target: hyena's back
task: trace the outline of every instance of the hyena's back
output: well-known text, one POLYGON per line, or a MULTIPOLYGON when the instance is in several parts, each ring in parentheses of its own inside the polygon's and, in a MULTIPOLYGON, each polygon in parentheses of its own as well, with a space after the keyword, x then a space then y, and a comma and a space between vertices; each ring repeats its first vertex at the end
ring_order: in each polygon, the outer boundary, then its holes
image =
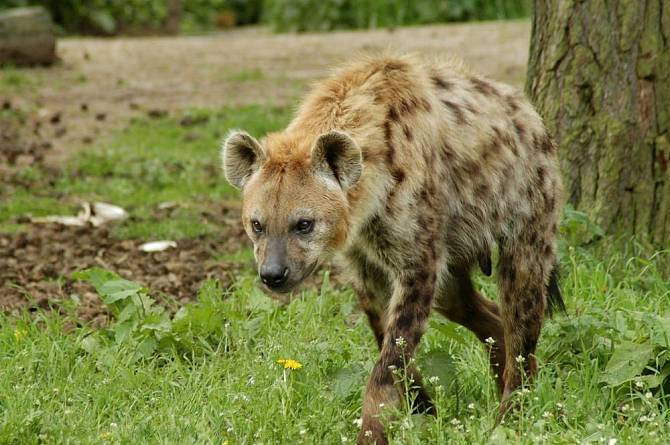
POLYGON ((383 221, 398 242, 390 244, 391 250, 403 250, 403 229, 415 223, 416 201, 427 201, 426 230, 434 229, 432 242, 445 241, 444 259, 449 263, 475 260, 495 242, 513 240, 519 236, 533 236, 549 258, 554 256, 554 231, 562 196, 554 146, 547 134, 541 119, 523 96, 511 87, 491 81, 468 71, 457 62, 434 62, 407 56, 370 59, 355 63, 322 82, 308 97, 287 132, 298 133, 298 140, 309 140, 332 128, 347 131, 362 148, 364 159, 364 174, 358 185, 349 192, 352 211, 352 229, 361 231, 372 218, 383 221), (529 224, 535 229, 532 235, 522 233, 529 224))

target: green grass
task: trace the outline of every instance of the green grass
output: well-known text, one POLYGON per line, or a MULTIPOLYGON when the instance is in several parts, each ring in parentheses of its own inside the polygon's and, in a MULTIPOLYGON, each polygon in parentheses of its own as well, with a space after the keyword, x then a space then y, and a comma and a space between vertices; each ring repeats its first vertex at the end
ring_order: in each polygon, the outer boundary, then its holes
POLYGON ((15 68, 12 66, 4 65, 6 66, 0 66, 0 90, 4 93, 12 92, 13 93, 19 92, 29 88, 33 88, 41 84, 42 80, 40 76, 31 75, 22 70, 15 68))
POLYGON ((239 82, 243 82, 263 80, 265 76, 264 72, 258 68, 254 68, 252 69, 246 69, 227 75, 225 79, 229 81, 239 82))
MULTIPOLYGON (((376 348, 363 315, 357 311, 351 291, 333 289, 326 283, 321 291, 309 291, 287 306, 277 306, 258 291, 252 271, 242 275, 233 289, 225 291, 209 282, 201 294, 199 303, 192 303, 162 331, 171 333, 171 342, 150 350, 138 358, 142 338, 159 323, 141 322, 122 341, 115 341, 115 325, 106 332, 94 332, 85 327, 66 334, 63 327, 72 315, 61 316, 51 313, 0 318, 0 443, 231 443, 348 443, 354 440, 361 402, 361 389, 376 357, 376 348), (304 367, 294 371, 284 370, 276 361, 283 358, 297 359, 304 367)), ((486 353, 470 334, 435 315, 416 358, 426 376, 439 375, 440 381, 428 385, 438 401, 439 413, 437 419, 403 414, 389 426, 395 444, 447 443, 607 443, 613 437, 621 443, 663 443, 670 431, 669 403, 662 387, 654 387, 644 375, 613 387, 604 383, 613 349, 632 334, 643 348, 646 333, 642 328, 631 334, 626 327, 634 313, 667 314, 670 307, 670 286, 647 258, 630 259, 614 254, 602 262, 590 250, 574 247, 566 249, 564 290, 570 314, 548 322, 539 349, 540 372, 535 384, 519 395, 520 411, 492 432, 498 402, 488 369, 486 353)), ((478 278, 487 294, 493 288, 491 280, 478 278)))
MULTIPOLYGON (((230 290, 205 281, 197 302, 183 306, 174 316, 155 306, 143 288, 103 274, 97 285, 116 321, 106 328, 94 331, 75 317, 79 298, 73 296, 61 313, 41 311, 12 316, 0 315, 0 444, 198 443, 224 444, 287 443, 322 444, 351 443, 355 440, 364 384, 377 356, 376 344, 350 290, 324 285, 320 291, 305 291, 289 305, 279 306, 259 292, 253 270, 244 270, 230 290), (304 366, 296 371, 283 370, 277 359, 296 359, 304 366)), ((562 285, 569 313, 547 322, 538 349, 540 372, 534 384, 518 394, 520 410, 492 431, 499 404, 483 347, 466 331, 434 315, 416 358, 426 377, 440 377, 427 384, 438 405, 438 418, 399 413, 389 426, 393 444, 456 443, 611 443, 663 444, 670 433, 669 399, 670 383, 670 252, 608 238, 581 214, 568 208, 561 229, 562 285)), ((286 124, 289 113, 284 109, 248 107, 216 111, 192 110, 189 127, 178 124, 185 116, 137 121, 110 142, 75 157, 58 176, 36 169, 22 171, 23 179, 40 186, 15 186, 1 198, 0 229, 4 231, 26 230, 16 218, 28 214, 75 213, 77 200, 101 200, 124 206, 134 217, 113 229, 115 237, 160 238, 195 237, 218 229, 201 214, 220 201, 238 196, 220 177, 218 146, 226 129, 241 126, 257 136, 286 124), (176 210, 167 218, 155 216, 159 203, 177 202, 176 210)), ((249 249, 220 254, 218 260, 247 262, 253 256, 249 249)), ((476 277, 485 295, 496 297, 495 279, 476 277)))

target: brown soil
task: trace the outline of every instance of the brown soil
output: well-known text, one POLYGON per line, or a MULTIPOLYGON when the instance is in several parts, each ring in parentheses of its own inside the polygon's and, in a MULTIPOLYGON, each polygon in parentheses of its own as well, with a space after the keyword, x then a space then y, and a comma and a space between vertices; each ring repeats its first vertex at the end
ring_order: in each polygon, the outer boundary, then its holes
POLYGON ((106 228, 82 227, 71 227, 48 224, 23 233, 0 235, 0 283, 6 283, 0 292, 0 310, 11 313, 26 308, 33 310, 39 308, 59 309, 63 300, 70 300, 73 293, 79 297, 78 315, 81 319, 104 321, 106 314, 99 299, 88 285, 73 281, 69 277, 72 272, 92 267, 99 267, 114 271, 123 277, 149 286, 153 296, 168 295, 182 303, 193 299, 203 281, 208 278, 217 278, 226 287, 234 281, 235 274, 242 268, 251 265, 238 262, 217 261, 211 260, 217 253, 237 251, 246 240, 240 229, 231 229, 229 233, 218 236, 180 240, 177 247, 162 252, 148 253, 139 250, 140 241, 119 240, 112 237, 106 228))

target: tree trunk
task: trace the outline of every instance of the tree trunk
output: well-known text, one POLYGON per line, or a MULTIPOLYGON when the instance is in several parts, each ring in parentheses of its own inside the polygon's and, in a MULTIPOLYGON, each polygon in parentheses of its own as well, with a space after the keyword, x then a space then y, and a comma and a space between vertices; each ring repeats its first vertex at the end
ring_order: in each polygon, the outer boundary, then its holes
POLYGON ((10 9, 0 13, 0 64, 24 65, 45 64, 51 64, 57 60, 55 51, 56 39, 51 19, 47 11, 40 7, 10 9))
POLYGON ((562 168, 569 202, 589 215, 609 233, 635 234, 662 244, 670 240, 670 27, 670 3, 666 0, 534 0, 533 24, 526 90, 544 118, 547 126, 558 142, 562 168))

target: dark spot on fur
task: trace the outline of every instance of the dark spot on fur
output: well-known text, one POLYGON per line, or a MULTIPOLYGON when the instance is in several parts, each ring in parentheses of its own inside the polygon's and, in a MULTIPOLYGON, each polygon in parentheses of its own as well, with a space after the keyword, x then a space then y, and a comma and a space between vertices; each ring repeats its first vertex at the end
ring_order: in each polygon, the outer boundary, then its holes
POLYGON ((416 97, 413 96, 408 98, 402 99, 398 105, 398 110, 400 114, 407 115, 413 114, 416 110, 419 105, 418 100, 416 97))
POLYGON ((555 151, 555 146, 551 139, 548 135, 545 135, 542 139, 541 143, 540 148, 543 153, 551 153, 555 151))
POLYGON ((421 331, 417 329, 413 334, 412 343, 414 345, 418 345, 422 336, 422 332, 421 331))
POLYGON ((396 71, 405 71, 407 68, 406 64, 403 63, 398 61, 387 61, 384 66, 384 70, 385 72, 396 71))
POLYGON ((468 102, 464 102, 464 106, 465 108, 470 114, 475 115, 477 114, 477 110, 475 109, 473 105, 468 102))
POLYGON ((513 124, 517 133, 519 140, 523 141, 525 137, 526 130, 524 125, 523 124, 523 123, 516 119, 513 119, 513 124))
POLYGON ((397 328, 402 331, 408 331, 415 321, 415 317, 413 315, 410 310, 406 309, 402 311, 397 319, 396 324, 397 328))
POLYGON ((451 82, 445 80, 438 75, 434 75, 430 77, 432 81, 435 86, 442 89, 447 90, 451 89, 453 86, 451 82))
POLYGON ((405 173, 402 169, 398 168, 394 170, 391 173, 394 179, 397 184, 402 183, 405 179, 405 173))
POLYGON ((392 135, 391 123, 388 120, 384 122, 384 131, 385 141, 387 145, 391 145, 392 135))
POLYGON ((501 275, 509 282, 515 282, 517 273, 515 265, 510 261, 501 262, 500 271, 501 275))
POLYGON ((411 141, 413 138, 412 132, 407 124, 403 125, 403 131, 408 141, 411 141))
POLYGON ((482 182, 476 187, 475 191, 475 195, 477 199, 482 200, 486 198, 489 194, 490 190, 490 188, 488 184, 482 182))
POLYGON ((468 161, 464 163, 463 168, 467 175, 474 177, 479 176, 481 169, 481 167, 479 163, 475 161, 468 161))
POLYGON ((394 248, 392 237, 389 228, 380 215, 376 214, 370 218, 362 228, 362 235, 368 242, 376 248, 385 253, 389 252, 394 248))
POLYGON ((388 110, 387 117, 388 120, 392 122, 398 122, 399 120, 399 115, 397 110, 394 106, 390 106, 388 110))
POLYGON ((510 95, 511 96, 507 96, 507 102, 509 109, 512 113, 516 113, 519 109, 519 105, 514 97, 510 95))
POLYGON ((495 88, 488 82, 484 80, 474 77, 469 79, 476 91, 484 95, 490 96, 499 95, 499 93, 496 88, 495 88))
POLYGON ((455 103, 446 99, 442 99, 442 103, 448 108, 455 117, 456 120, 459 125, 464 125, 467 123, 465 115, 462 109, 455 103))

